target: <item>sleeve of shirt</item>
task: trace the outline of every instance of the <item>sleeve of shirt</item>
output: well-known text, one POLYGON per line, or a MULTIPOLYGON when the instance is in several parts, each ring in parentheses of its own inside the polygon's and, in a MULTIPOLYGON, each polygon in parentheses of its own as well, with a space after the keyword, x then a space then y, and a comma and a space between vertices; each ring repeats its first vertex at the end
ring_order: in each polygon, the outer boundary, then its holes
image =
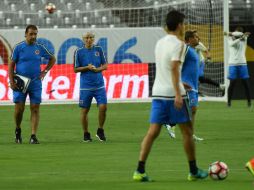
POLYGON ((19 55, 18 46, 15 46, 12 52, 11 56, 11 60, 15 62, 17 62, 19 57, 19 55))
POLYGON ((103 51, 101 47, 99 47, 100 56, 101 60, 101 64, 106 64, 107 62, 106 58, 103 51))
POLYGON ((207 49, 203 43, 199 42, 199 43, 195 48, 198 50, 200 50, 204 52, 205 51, 207 51, 207 49))
POLYGON ((76 68, 80 67, 80 63, 78 57, 78 49, 76 49, 74 53, 74 67, 76 68))
POLYGON ((46 59, 48 59, 52 56, 54 55, 43 45, 41 45, 41 56, 45 58, 46 59))
POLYGON ((229 39, 228 44, 229 42, 229 46, 234 46, 240 42, 240 39, 235 39, 234 41, 231 37, 231 39, 229 39))
POLYGON ((175 52, 172 57, 171 61, 179 61, 183 63, 184 61, 187 50, 187 46, 183 43, 185 42, 182 42, 178 43, 175 47, 175 52))

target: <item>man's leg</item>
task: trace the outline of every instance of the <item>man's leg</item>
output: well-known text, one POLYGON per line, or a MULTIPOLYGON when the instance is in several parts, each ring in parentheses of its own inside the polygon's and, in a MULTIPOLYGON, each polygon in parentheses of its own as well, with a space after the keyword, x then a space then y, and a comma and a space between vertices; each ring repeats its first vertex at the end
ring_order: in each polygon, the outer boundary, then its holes
POLYGON ((99 128, 103 128, 104 126, 104 125, 106 118, 107 105, 105 104, 100 104, 99 107, 99 128))
POLYGON ((88 132, 88 113, 90 109, 91 108, 82 108, 81 111, 81 122, 83 130, 84 133, 88 132))
POLYGON ((141 147, 139 159, 139 161, 141 161, 145 162, 147 159, 148 155, 150 151, 154 141, 158 136, 160 134, 161 126, 162 125, 156 124, 151 124, 149 129, 147 133, 142 142, 141 147))
POLYGON ((15 106, 14 118, 16 127, 15 132, 16 137, 15 140, 16 143, 20 144, 22 143, 21 130, 21 123, 23 118, 23 114, 25 109, 25 103, 16 103, 15 106))
POLYGON ((31 133, 32 135, 36 135, 39 123, 40 116, 39 112, 40 104, 31 104, 30 107, 31 115, 30 119, 31 125, 31 131, 32 129, 31 133))
POLYGON ((99 121, 99 129, 98 127, 96 137, 101 141, 106 141, 106 138, 104 133, 104 129, 103 129, 106 118, 107 104, 100 104, 99 107, 99 113, 98 117, 99 121))
POLYGON ((188 176, 188 180, 193 181, 199 179, 203 179, 207 177, 208 175, 208 173, 200 169, 198 169, 196 162, 195 144, 193 138, 193 130, 192 123, 190 122, 186 123, 179 124, 180 129, 183 136, 183 143, 185 152, 189 163, 190 173, 188 176))
POLYGON ((203 77, 205 76, 200 76, 199 79, 200 84, 201 83, 205 83, 210 84, 219 88, 220 86, 221 85, 217 82, 209 78, 203 77))
POLYGON ((25 103, 16 103, 15 106, 15 111, 14 116, 16 127, 17 128, 21 128, 21 123, 23 118, 23 114, 25 109, 25 103))
POLYGON ((84 139, 82 139, 86 142, 88 142, 92 141, 91 136, 88 130, 88 113, 90 109, 91 108, 81 108, 81 121, 84 137, 84 139))
POLYGON ((145 170, 145 163, 151 150, 154 140, 158 137, 159 133, 160 135, 161 125, 159 124, 151 124, 149 129, 141 144, 141 148, 139 158, 138 166, 133 176, 133 179, 136 181, 150 181, 149 177, 146 175, 145 170))
POLYGON ((36 136, 36 135, 38 128, 40 116, 39 112, 40 104, 32 104, 31 102, 30 107, 31 114, 30 118, 31 128, 31 133, 30 144, 39 144, 39 142, 36 136))
MULTIPOLYGON (((192 109, 192 123, 193 129, 194 127, 195 119, 197 111, 197 106, 194 106, 190 109, 192 109)), ((203 141, 204 139, 195 135, 194 133, 193 136, 194 140, 199 141, 203 141)), ((192 130, 194 131, 194 129, 192 130)))
POLYGON ((248 103, 248 106, 251 107, 251 101, 250 88, 248 79, 242 79, 242 82, 245 89, 245 92, 248 103))
POLYGON ((193 161, 196 160, 195 153, 195 145, 192 135, 193 137, 193 130, 192 123, 190 122, 186 123, 179 124, 179 127, 181 131, 183 138, 183 144, 185 152, 189 161, 193 161))
POLYGON ((228 90, 228 106, 230 107, 231 106, 231 102, 234 89, 234 88, 236 84, 236 79, 230 79, 230 84, 228 90))

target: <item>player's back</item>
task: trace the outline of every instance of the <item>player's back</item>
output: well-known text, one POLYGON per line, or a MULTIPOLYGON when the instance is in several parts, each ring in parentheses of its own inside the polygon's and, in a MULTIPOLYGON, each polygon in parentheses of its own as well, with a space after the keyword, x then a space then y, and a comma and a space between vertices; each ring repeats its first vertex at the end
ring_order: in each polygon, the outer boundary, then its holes
MULTIPOLYGON (((184 54, 185 46, 183 42, 178 39, 175 35, 171 35, 169 34, 160 39, 157 43, 155 49, 156 74, 155 81, 153 87, 153 97, 163 97, 161 98, 174 97, 175 93, 172 82, 171 69, 172 65, 172 61, 180 61, 182 62, 184 58, 184 54)), ((180 86, 181 94, 184 95, 185 91, 181 83, 180 86)), ((181 71, 181 67, 180 65, 179 71, 181 74, 180 69, 181 71)))

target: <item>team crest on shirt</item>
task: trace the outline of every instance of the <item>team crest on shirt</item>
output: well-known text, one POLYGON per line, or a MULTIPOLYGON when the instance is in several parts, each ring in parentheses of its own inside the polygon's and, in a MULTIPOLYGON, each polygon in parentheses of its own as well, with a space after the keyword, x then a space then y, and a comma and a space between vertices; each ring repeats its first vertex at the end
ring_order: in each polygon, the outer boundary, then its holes
POLYGON ((99 52, 95 52, 95 56, 99 56, 99 52))
POLYGON ((35 50, 35 54, 38 55, 39 55, 40 51, 39 50, 35 50))

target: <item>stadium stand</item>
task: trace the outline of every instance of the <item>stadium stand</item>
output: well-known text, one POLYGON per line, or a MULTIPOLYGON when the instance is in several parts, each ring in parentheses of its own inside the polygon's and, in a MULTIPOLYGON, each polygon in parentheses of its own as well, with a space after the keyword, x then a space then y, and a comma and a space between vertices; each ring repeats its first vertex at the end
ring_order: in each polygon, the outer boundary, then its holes
MULTIPOLYGON (((75 26, 78 28, 101 27, 148 27, 161 26, 161 18, 156 18, 155 14, 150 14, 153 12, 163 11, 160 5, 171 2, 173 4, 177 2, 173 0, 96 0, 49 0, 51 1, 43 0, 2 0, 0 3, 0 28, 22 28, 26 25, 32 23, 37 25, 41 28, 66 28, 75 26), (45 6, 48 2, 56 4, 57 9, 54 14, 50 14, 45 10, 45 6)), ((253 24, 253 15, 251 14, 254 6, 254 2, 251 0, 235 0, 233 1, 229 1, 230 13, 230 20, 232 24, 236 23, 247 24, 253 24)))

